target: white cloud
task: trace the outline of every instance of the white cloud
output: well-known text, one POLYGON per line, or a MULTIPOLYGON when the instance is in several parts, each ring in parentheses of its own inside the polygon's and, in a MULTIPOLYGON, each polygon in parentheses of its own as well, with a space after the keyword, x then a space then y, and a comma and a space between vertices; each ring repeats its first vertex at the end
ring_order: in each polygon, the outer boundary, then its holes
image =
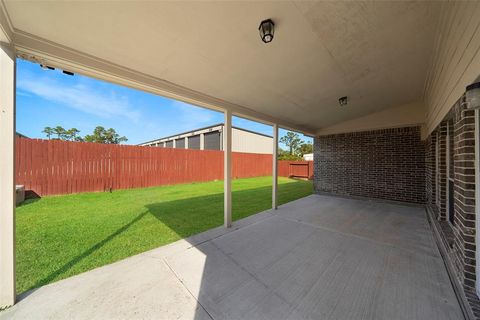
POLYGON ((29 93, 36 95, 44 99, 87 113, 102 117, 108 118, 117 116, 122 117, 126 117, 136 122, 140 119, 140 113, 132 108, 127 97, 118 95, 115 91, 100 91, 89 85, 84 83, 79 83, 72 85, 63 84, 56 80, 45 78, 36 78, 25 76, 17 81, 17 87, 23 91, 29 93))

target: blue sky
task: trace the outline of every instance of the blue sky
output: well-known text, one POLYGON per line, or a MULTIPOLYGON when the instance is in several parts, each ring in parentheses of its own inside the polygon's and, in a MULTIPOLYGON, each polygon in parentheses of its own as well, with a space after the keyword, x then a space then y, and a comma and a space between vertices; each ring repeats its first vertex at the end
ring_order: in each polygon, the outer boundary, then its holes
MULTIPOLYGON (((44 70, 37 64, 17 59, 17 131, 31 138, 46 138, 42 131, 47 126, 54 127, 59 125, 67 129, 74 127, 80 130, 80 135, 90 134, 96 126, 112 127, 121 135, 125 136, 129 139, 127 144, 135 144, 214 124, 223 122, 223 114, 210 110, 193 106, 185 103, 102 81, 78 75, 70 76, 64 74, 60 71, 44 70)), ((270 126, 240 118, 234 116, 232 125, 262 133, 271 135, 273 130, 270 126)), ((301 135, 304 141, 312 142, 311 138, 301 135)), ((288 131, 280 130, 280 137, 288 131)))

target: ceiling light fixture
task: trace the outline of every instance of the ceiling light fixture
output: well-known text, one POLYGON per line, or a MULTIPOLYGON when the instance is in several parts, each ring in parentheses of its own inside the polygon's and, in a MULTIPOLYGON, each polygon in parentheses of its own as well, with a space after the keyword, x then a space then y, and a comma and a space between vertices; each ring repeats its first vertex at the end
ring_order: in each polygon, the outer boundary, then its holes
POLYGON ((468 109, 479 109, 480 107, 480 82, 476 82, 476 83, 471 84, 466 87, 465 100, 468 109))
POLYGON ((264 43, 268 43, 272 41, 274 36, 274 22, 270 19, 268 19, 261 22, 258 29, 262 40, 264 43))
POLYGON ((339 97, 339 101, 338 99, 340 106, 346 106, 348 102, 348 100, 347 96, 345 96, 340 98, 339 97))

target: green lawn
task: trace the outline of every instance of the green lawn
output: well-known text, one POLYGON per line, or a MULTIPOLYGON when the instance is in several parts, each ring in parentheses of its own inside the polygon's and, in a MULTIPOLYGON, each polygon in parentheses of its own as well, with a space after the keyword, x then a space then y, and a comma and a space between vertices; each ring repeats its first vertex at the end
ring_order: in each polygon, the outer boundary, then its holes
MULTIPOLYGON (((115 191, 111 193, 89 193, 61 196, 44 197, 38 200, 28 200, 16 209, 17 269, 17 291, 21 292, 83 272, 218 226, 223 223, 223 181, 115 191)), ((233 180, 233 219, 237 220, 262 211, 271 207, 271 177, 233 180)), ((312 194, 312 181, 302 181, 279 177, 279 200, 281 204, 312 194)))

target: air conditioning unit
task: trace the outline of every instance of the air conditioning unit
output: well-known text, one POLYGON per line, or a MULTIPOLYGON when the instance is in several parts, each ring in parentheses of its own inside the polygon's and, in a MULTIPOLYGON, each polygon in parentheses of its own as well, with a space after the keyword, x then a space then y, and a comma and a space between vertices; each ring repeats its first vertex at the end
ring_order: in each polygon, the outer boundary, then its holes
POLYGON ((18 205, 24 201, 25 199, 25 189, 24 185, 16 185, 16 205, 18 205))

